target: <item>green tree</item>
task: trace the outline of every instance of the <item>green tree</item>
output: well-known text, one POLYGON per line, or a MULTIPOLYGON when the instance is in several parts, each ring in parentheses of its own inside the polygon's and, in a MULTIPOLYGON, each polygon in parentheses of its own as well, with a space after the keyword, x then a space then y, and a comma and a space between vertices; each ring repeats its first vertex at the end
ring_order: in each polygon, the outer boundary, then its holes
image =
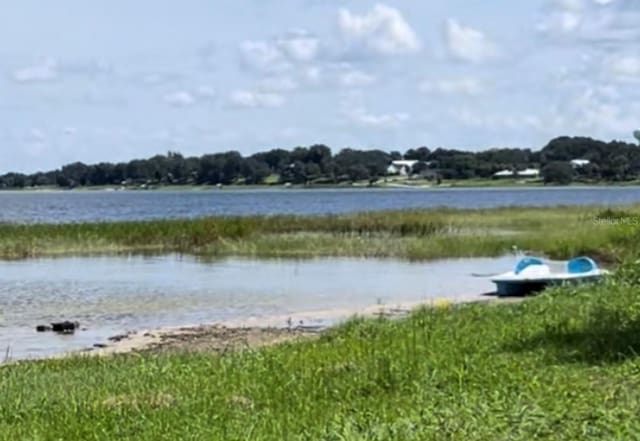
POLYGON ((258 184, 262 184, 267 177, 272 173, 268 165, 264 162, 251 157, 245 160, 242 165, 241 169, 241 173, 245 180, 245 183, 254 185, 258 184))
POLYGON ((305 163, 299 160, 289 165, 290 166, 284 169, 281 175, 281 181, 283 182, 297 184, 303 184, 307 182, 308 178, 307 179, 306 168, 305 163))
POLYGON ((569 162, 559 161, 555 161, 548 164, 542 168, 541 173, 545 184, 554 184, 567 185, 572 182, 574 175, 574 170, 569 162))
POLYGON ((404 154, 404 159, 409 160, 427 161, 430 159, 431 153, 428 148, 423 146, 416 149, 410 149, 404 154))
POLYGON ((347 170, 347 174, 350 181, 369 180, 373 178, 370 173, 369 169, 365 165, 361 164, 354 164, 356 165, 349 166, 347 170))

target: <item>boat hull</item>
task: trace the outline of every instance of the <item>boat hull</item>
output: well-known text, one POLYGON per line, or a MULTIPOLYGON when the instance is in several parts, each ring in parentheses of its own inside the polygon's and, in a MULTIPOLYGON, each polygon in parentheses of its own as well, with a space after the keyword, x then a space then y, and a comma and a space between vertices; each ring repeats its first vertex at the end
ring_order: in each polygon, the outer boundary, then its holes
POLYGON ((578 284, 599 281, 605 274, 605 272, 595 274, 585 275, 581 277, 574 276, 565 278, 558 276, 552 278, 526 279, 519 280, 508 277, 504 279, 496 278, 492 280, 496 285, 498 297, 515 296, 524 296, 534 294, 542 291, 548 287, 566 284, 578 284))
POLYGON ((543 291, 548 285, 548 284, 541 282, 514 283, 509 281, 501 282, 495 282, 497 289, 497 294, 499 297, 516 296, 524 296, 534 294, 543 291))

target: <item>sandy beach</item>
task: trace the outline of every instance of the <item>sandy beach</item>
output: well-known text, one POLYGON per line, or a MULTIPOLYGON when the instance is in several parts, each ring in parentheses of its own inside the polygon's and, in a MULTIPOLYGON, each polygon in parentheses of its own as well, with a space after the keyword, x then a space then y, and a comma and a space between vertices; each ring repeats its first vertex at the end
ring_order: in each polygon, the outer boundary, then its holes
POLYGON ((141 352, 212 352, 221 353, 232 351, 251 349, 303 339, 316 337, 332 326, 314 326, 307 323, 320 321, 338 324, 352 317, 370 317, 400 318, 408 316, 415 308, 426 307, 447 308, 456 304, 471 303, 500 303, 518 301, 523 299, 499 299, 487 296, 473 300, 454 301, 446 299, 439 299, 427 302, 372 305, 363 309, 342 309, 302 312, 288 316, 276 316, 224 322, 212 324, 202 324, 177 327, 167 327, 150 330, 140 330, 111 337, 108 343, 83 352, 90 355, 103 356, 141 352))

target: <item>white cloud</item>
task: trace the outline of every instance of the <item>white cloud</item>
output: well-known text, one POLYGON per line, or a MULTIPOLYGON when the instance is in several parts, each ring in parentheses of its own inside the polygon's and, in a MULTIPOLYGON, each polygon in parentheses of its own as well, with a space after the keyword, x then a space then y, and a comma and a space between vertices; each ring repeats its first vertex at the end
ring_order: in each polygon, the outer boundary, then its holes
POLYGON ((275 44, 285 56, 291 60, 299 62, 309 62, 314 60, 318 54, 320 43, 318 39, 307 32, 303 30, 298 30, 290 32, 286 35, 275 40, 275 44))
POLYGON ((283 76, 279 77, 275 76, 270 76, 272 77, 267 77, 261 80, 258 85, 258 89, 262 92, 289 92, 297 90, 299 86, 297 82, 288 76, 283 76))
POLYGON ((279 130, 276 134, 276 136, 282 139, 290 140, 294 139, 299 138, 304 134, 303 130, 297 127, 286 127, 286 128, 279 130))
POLYGON ((585 0, 555 0, 555 4, 560 8, 566 10, 575 11, 579 11, 583 10, 584 6, 585 6, 584 1, 585 0))
POLYGON ((350 71, 341 74, 338 80, 340 85, 344 87, 351 88, 360 88, 369 86, 375 83, 377 79, 375 76, 359 71, 350 71))
POLYGON ((486 90, 485 86, 478 80, 474 78, 458 78, 460 79, 432 80, 426 80, 419 84, 419 90, 426 93, 449 95, 458 94, 475 96, 484 94, 486 90))
POLYGON ((553 0, 547 6, 547 12, 541 22, 537 24, 537 29, 542 32, 547 34, 554 35, 570 34, 576 31, 580 27, 583 22, 583 16, 586 5, 583 0, 553 0))
POLYGON ((180 107, 186 107, 192 105, 196 103, 196 99, 193 94, 187 91, 180 91, 168 94, 163 97, 165 102, 171 106, 180 107))
POLYGON ((265 41, 245 41, 241 46, 241 51, 245 65, 256 70, 267 71, 283 70, 290 66, 280 50, 270 43, 265 41))
POLYGON ((183 90, 170 93, 164 95, 163 100, 169 105, 175 107, 188 107, 200 103, 209 102, 214 101, 217 97, 217 93, 211 86, 205 85, 201 85, 191 90, 183 90))
POLYGON ((230 100, 231 104, 236 107, 247 108, 275 108, 283 106, 286 101, 282 95, 275 93, 267 93, 244 90, 239 90, 231 93, 230 100))
POLYGON ((381 54, 395 54, 417 52, 420 48, 421 44, 415 32, 398 10, 382 4, 378 4, 369 12, 363 15, 356 15, 345 9, 340 10, 338 20, 339 28, 342 34, 347 40, 368 50, 381 54))
POLYGON ((602 43, 609 45, 629 42, 640 38, 640 29, 637 24, 640 20, 640 12, 639 3, 634 0, 621 1, 617 0, 549 0, 543 10, 543 16, 537 26, 538 31, 559 40, 566 40, 572 43, 583 42, 587 44, 602 43))
POLYGON ((484 110, 465 108, 461 109, 457 109, 451 112, 451 116, 460 123, 468 127, 477 128, 487 130, 512 130, 537 129, 542 126, 541 119, 535 115, 500 114, 498 113, 489 113, 484 110))
POLYGON ((51 147, 51 141, 49 134, 45 133, 45 129, 36 128, 32 128, 19 135, 15 141, 21 145, 20 150, 35 161, 40 156, 46 153, 51 147))
POLYGON ((206 85, 199 85, 195 90, 195 95, 199 100, 209 101, 213 100, 217 97, 217 93, 213 87, 206 85))
POLYGON ((582 22, 582 16, 580 12, 566 11, 561 11, 552 15, 539 26, 539 30, 551 33, 570 33, 578 29, 582 22))
POLYGON ((410 114, 402 112, 382 114, 375 114, 361 107, 356 107, 356 108, 345 110, 345 115, 355 124, 368 127, 385 129, 392 128, 397 128, 410 119, 410 114))
POLYGON ((476 29, 460 24, 457 20, 449 19, 446 25, 446 40, 448 48, 452 56, 458 60, 475 63, 480 63, 496 57, 498 51, 496 45, 482 32, 476 29))
POLYGON ((77 60, 70 60, 59 63, 58 69, 62 74, 69 75, 75 75, 91 77, 95 77, 101 75, 110 75, 115 73, 115 68, 109 63, 103 60, 87 59, 81 59, 77 60))
POLYGON ((583 132, 588 131, 594 135, 603 137, 612 136, 618 136, 623 137, 630 134, 633 129, 637 128, 637 120, 638 108, 631 108, 632 104, 617 99, 608 87, 592 87, 573 97, 557 112, 561 115, 566 115, 563 121, 565 124, 572 125, 578 130, 583 132))
POLYGON ((608 61, 608 67, 611 73, 622 79, 635 79, 640 80, 640 56, 634 56, 627 55, 623 56, 616 56, 608 61))
POLYGON ((630 138, 632 130, 636 128, 638 123, 635 115, 640 114, 640 106, 635 101, 621 99, 621 93, 615 86, 607 85, 592 85, 573 93, 568 93, 558 98, 555 104, 551 104, 533 115, 503 114, 499 115, 484 111, 475 111, 467 109, 458 113, 458 120, 468 126, 490 128, 496 130, 507 129, 517 131, 528 130, 537 132, 547 137, 551 137, 566 134, 589 136, 602 139, 621 139, 630 138))
POLYGON ((20 68, 13 71, 11 76, 14 81, 21 83, 30 83, 51 81, 59 79, 64 76, 96 77, 102 75, 110 75, 114 74, 114 68, 108 63, 102 60, 83 59, 71 60, 61 60, 51 57, 46 57, 39 60, 33 65, 20 68))
POLYGON ((26 139, 32 141, 46 141, 47 137, 41 129, 37 128, 31 128, 28 132, 26 136, 26 139))
POLYGON ((302 71, 302 76, 304 80, 310 83, 315 84, 319 83, 321 81, 323 72, 321 68, 317 66, 311 66, 302 71))
POLYGON ((153 73, 148 73, 137 75, 133 75, 132 81, 141 83, 146 86, 158 86, 173 83, 179 81, 183 79, 183 75, 178 73, 164 72, 162 73, 157 72, 153 73))
POLYGON ((249 40, 242 43, 240 49, 244 65, 252 69, 264 72, 276 72, 291 69, 294 65, 304 63, 309 63, 313 61, 317 58, 320 46, 320 42, 316 37, 305 31, 301 30, 296 30, 270 40, 249 40))
POLYGON ((58 61, 52 58, 44 58, 34 65, 18 69, 13 72, 12 77, 16 82, 24 83, 49 81, 54 80, 58 77, 58 61))

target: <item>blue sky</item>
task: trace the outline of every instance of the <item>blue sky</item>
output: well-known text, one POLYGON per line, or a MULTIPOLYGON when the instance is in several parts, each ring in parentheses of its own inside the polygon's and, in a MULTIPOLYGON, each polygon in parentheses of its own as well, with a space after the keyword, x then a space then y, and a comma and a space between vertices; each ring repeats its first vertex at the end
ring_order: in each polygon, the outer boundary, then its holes
POLYGON ((404 0, 377 2, 361 0, 135 0, 58 0, 54 2, 4 0, 0 24, 0 172, 50 169, 75 160, 87 162, 127 160, 175 150, 191 155, 234 149, 246 154, 271 148, 324 143, 333 147, 405 149, 423 145, 475 150, 505 146, 540 148, 552 137, 565 134, 632 140, 631 132, 640 126, 640 3, 636 0, 446 0, 423 2, 404 0))

